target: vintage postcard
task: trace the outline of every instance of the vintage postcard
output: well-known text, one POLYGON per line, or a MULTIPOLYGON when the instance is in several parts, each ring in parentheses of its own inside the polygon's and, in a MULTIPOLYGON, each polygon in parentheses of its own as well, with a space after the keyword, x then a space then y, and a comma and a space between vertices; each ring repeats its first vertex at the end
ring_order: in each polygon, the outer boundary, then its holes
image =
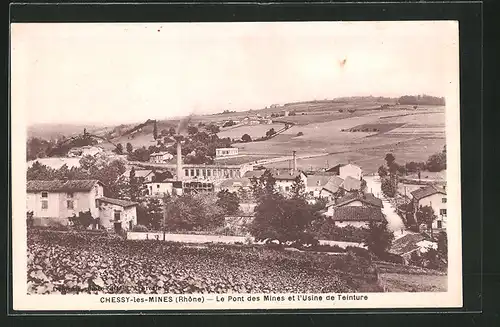
POLYGON ((458 23, 454 21, 379 22, 152 23, 19 23, 11 25, 12 210, 12 265, 14 310, 145 310, 407 308, 462 307, 458 23))

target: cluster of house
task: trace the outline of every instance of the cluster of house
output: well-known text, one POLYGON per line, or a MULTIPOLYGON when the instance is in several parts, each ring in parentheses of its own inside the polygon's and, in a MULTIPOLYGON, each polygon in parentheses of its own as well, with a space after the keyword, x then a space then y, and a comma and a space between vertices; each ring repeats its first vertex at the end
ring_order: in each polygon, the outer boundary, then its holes
POLYGON ((131 230, 137 223, 137 213, 136 208, 139 203, 120 199, 109 198, 104 196, 104 184, 97 180, 56 180, 48 181, 32 180, 27 182, 27 205, 26 210, 32 214, 33 224, 38 226, 67 225, 71 224, 69 217, 77 216, 81 213, 90 212, 92 217, 96 219, 92 227, 97 228, 102 227, 106 229, 125 230, 131 230))
POLYGON ((82 157, 90 155, 90 156, 94 156, 105 151, 102 147, 89 145, 90 146, 86 146, 78 147, 70 149, 67 156, 70 157, 82 157))

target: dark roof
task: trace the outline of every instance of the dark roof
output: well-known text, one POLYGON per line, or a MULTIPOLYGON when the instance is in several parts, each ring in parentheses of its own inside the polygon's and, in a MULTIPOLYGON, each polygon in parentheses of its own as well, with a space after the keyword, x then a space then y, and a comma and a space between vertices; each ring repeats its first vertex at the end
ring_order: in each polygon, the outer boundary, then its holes
POLYGON ((27 192, 38 192, 42 191, 53 192, 70 192, 85 191, 89 191, 93 188, 96 183, 103 185, 100 181, 96 180, 66 180, 68 181, 58 180, 45 181, 37 180, 31 180, 27 182, 27 192))
POLYGON ((414 191, 410 192, 415 199, 419 200, 428 196, 439 193, 442 194, 446 195, 446 191, 442 188, 435 185, 428 185, 430 186, 423 187, 414 191))
POLYGON ((382 208, 383 206, 382 200, 376 197, 373 194, 369 193, 368 193, 360 195, 356 194, 348 194, 337 201, 335 205, 338 207, 345 206, 345 205, 355 201, 359 201, 367 205, 382 208))
POLYGON ((332 193, 336 193, 337 192, 344 181, 343 179, 337 176, 335 176, 331 178, 330 179, 322 188, 332 193))
POLYGON ((105 197, 99 197, 101 198, 97 198, 97 200, 107 203, 108 203, 120 206, 126 208, 124 207, 128 207, 138 205, 138 203, 126 200, 117 199, 105 197))
POLYGON ((424 240, 430 240, 430 238, 422 234, 408 234, 395 240, 392 245, 389 251, 390 252, 398 255, 402 255, 413 251, 418 249, 420 247, 416 244, 424 240))
MULTIPOLYGON (((290 174, 289 170, 279 169, 271 169, 272 176, 277 180, 293 180, 303 172, 299 171, 294 172, 294 174, 290 174)), ((257 170, 255 171, 249 171, 244 174, 245 179, 246 178, 253 178, 251 177, 259 178, 264 174, 265 170, 257 170)))
POLYGON ((333 172, 338 171, 340 167, 346 165, 344 164, 337 164, 337 165, 330 168, 325 171, 328 172, 333 172))
POLYGON ((380 208, 363 207, 353 206, 346 206, 344 207, 338 207, 334 209, 332 220, 337 221, 382 221, 385 219, 380 209, 380 208))
POLYGON ((350 176, 347 176, 344 181, 341 187, 348 191, 356 190, 360 190, 361 188, 361 181, 350 176))

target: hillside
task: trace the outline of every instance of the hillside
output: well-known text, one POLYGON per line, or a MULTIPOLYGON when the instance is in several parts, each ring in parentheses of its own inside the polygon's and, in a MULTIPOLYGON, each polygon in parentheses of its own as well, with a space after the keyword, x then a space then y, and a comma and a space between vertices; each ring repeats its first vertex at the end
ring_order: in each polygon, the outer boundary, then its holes
POLYGON ((45 124, 37 124, 31 125, 27 127, 27 134, 28 138, 32 137, 36 137, 46 139, 56 139, 62 136, 69 137, 82 133, 85 128, 89 132, 101 130, 105 127, 103 126, 98 126, 94 124, 85 125, 81 124, 53 124, 47 123, 45 124))

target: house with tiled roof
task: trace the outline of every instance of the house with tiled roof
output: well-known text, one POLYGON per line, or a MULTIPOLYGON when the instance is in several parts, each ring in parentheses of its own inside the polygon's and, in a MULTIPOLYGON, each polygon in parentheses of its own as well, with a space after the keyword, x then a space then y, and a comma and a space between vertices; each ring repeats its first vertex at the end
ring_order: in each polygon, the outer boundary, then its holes
POLYGON ((418 233, 413 234, 408 234, 397 239, 392 243, 391 247, 388 252, 400 256, 403 260, 405 264, 409 264, 413 252, 420 255, 423 253, 427 252, 429 248, 437 249, 437 243, 431 241, 430 237, 426 235, 418 233))
POLYGON ((330 200, 332 200, 338 193, 341 189, 341 187, 344 181, 343 179, 337 176, 332 176, 328 181, 322 188, 319 196, 322 198, 326 198, 330 200))
POLYGON ((362 187, 361 180, 359 179, 354 178, 350 176, 346 176, 348 177, 345 177, 341 187, 343 189, 347 192, 356 192, 361 191, 362 187))
POLYGON ((307 184, 305 185, 306 189, 305 190, 308 195, 315 198, 320 197, 320 195, 321 191, 333 176, 323 175, 307 175, 307 184))
POLYGON ((379 217, 383 217, 381 210, 383 207, 382 201, 370 193, 366 194, 348 194, 337 200, 330 201, 326 206, 326 211, 324 214, 336 221, 341 225, 345 225, 347 224, 354 225, 358 227, 367 225, 370 220, 380 221, 379 217), (362 208, 364 209, 345 209, 343 208, 362 208), (347 215, 349 219, 343 219, 347 215), (354 221, 356 223, 350 223, 354 221))
POLYGON ((26 185, 27 211, 33 213, 33 224, 39 226, 62 225, 70 225, 69 217, 77 216, 81 213, 90 211, 93 218, 99 219, 93 228, 102 227, 108 229, 129 229, 137 223, 136 210, 137 203, 104 197, 104 184, 97 180, 52 180, 48 181, 34 180, 29 180, 26 185), (107 208, 107 204, 113 205, 113 215, 109 214, 111 209, 107 208))
POLYGON ((351 226, 359 228, 362 227, 368 227, 370 222, 381 222, 385 220, 384 216, 379 208, 372 207, 356 206, 343 206, 341 207, 334 207, 326 213, 335 224, 336 226, 341 227, 351 226))
POLYGON ((419 224, 421 223, 417 221, 416 212, 420 206, 428 206, 433 207, 434 213, 437 217, 434 221, 432 225, 433 229, 446 229, 447 215, 447 204, 446 187, 435 185, 428 185, 411 192, 412 199, 414 206, 415 216, 415 220, 419 224))
MULTIPOLYGON (((307 182, 308 177, 301 171, 292 171, 288 169, 269 169, 272 175, 276 181, 276 187, 280 192, 284 194, 288 194, 291 190, 294 182, 297 177, 300 177, 305 186, 307 182)), ((244 177, 249 179, 256 178, 260 178, 264 174, 265 170, 258 170, 256 171, 249 171, 244 174, 244 177)))

